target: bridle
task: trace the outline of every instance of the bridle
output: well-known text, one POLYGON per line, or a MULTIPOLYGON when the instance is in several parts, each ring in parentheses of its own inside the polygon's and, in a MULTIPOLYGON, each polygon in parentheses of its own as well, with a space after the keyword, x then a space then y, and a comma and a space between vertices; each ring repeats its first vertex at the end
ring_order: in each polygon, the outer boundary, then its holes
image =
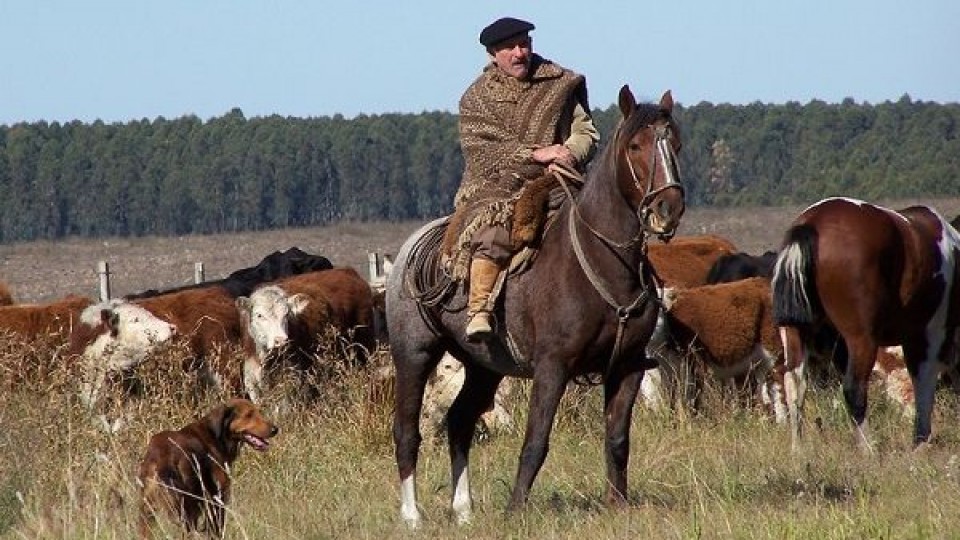
MULTIPOLYGON (((644 284, 639 295, 628 304, 621 304, 616 300, 599 274, 590 263, 582 247, 576 224, 581 223, 596 237, 611 246, 624 249, 639 243, 642 250, 646 251, 646 239, 649 234, 656 234, 662 239, 668 239, 673 237, 675 230, 666 233, 654 232, 648 222, 651 211, 650 204, 658 194, 668 189, 678 189, 684 194, 683 186, 679 181, 679 171, 677 155, 670 143, 672 132, 670 124, 660 125, 651 124, 639 129, 653 129, 655 141, 645 194, 638 205, 636 212, 641 228, 638 234, 627 242, 618 243, 613 241, 590 225, 579 212, 579 207, 568 186, 563 174, 553 171, 559 182, 566 192, 572 208, 571 216, 568 220, 569 235, 574 252, 582 270, 596 291, 617 314, 618 322, 617 332, 609 364, 619 356, 627 321, 639 314, 651 295, 651 284, 644 284), (653 189, 658 161, 662 162, 666 180, 663 186, 653 189)), ((644 189, 631 161, 626 159, 635 187, 639 190, 644 189)), ((658 300, 654 289, 653 297, 658 300)))
POLYGON ((642 228, 648 233, 655 234, 662 240, 669 240, 675 235, 676 230, 660 233, 653 231, 649 224, 649 218, 652 211, 650 204, 656 196, 668 189, 679 189, 684 195, 684 189, 679 180, 679 167, 677 155, 670 143, 672 132, 670 124, 656 125, 652 124, 642 129, 650 129, 654 130, 655 143, 652 150, 651 165, 645 188, 642 185, 631 160, 627 157, 626 161, 635 186, 638 191, 642 190, 645 194, 638 205, 636 212, 642 228), (654 189, 653 184, 656 177, 658 163, 663 163, 665 179, 664 185, 654 189))

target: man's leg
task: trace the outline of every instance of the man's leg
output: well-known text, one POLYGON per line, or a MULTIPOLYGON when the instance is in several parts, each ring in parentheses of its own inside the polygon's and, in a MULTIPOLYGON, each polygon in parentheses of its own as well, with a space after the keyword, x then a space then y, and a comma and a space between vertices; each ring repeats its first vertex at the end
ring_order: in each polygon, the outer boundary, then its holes
POLYGON ((490 297, 500 272, 509 262, 511 256, 509 231, 503 227, 488 227, 477 232, 473 237, 474 251, 470 269, 468 309, 469 320, 466 329, 466 338, 472 342, 490 338, 493 331, 491 318, 492 302, 490 297))

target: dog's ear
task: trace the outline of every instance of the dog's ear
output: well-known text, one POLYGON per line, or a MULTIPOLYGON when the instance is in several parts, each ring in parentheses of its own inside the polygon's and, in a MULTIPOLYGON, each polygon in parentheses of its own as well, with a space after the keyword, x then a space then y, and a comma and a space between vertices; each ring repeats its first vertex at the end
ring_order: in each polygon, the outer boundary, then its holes
POLYGON ((215 439, 222 439, 228 435, 229 428, 228 427, 233 418, 234 414, 233 407, 227 404, 223 404, 212 409, 206 416, 206 423, 209 430, 215 439))

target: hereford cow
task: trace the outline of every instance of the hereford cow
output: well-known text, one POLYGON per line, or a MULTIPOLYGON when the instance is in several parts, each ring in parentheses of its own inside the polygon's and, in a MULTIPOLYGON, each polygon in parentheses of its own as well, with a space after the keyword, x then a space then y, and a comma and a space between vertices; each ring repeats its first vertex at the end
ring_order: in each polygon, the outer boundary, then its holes
POLYGON ((874 375, 879 379, 884 388, 887 398, 900 407, 902 415, 906 418, 913 418, 915 414, 913 383, 908 372, 901 347, 881 347, 878 352, 876 361, 873 368, 874 375))
MULTIPOLYGON (((767 376, 782 352, 780 342, 771 318, 772 305, 769 280, 761 278, 752 278, 729 283, 703 286, 685 289, 665 289, 663 296, 664 310, 648 349, 659 352, 657 358, 661 362, 660 377, 671 379, 676 376, 694 377, 698 370, 689 368, 688 359, 691 355, 712 371, 718 380, 733 380, 740 387, 751 387, 754 382, 765 405, 772 406, 778 420, 786 420, 781 400, 769 394, 767 376)), ((684 384, 690 379, 680 379, 684 384)))
POLYGON ((691 287, 705 284, 710 268, 719 257, 733 253, 737 250, 731 241, 716 235, 698 235, 694 236, 678 236, 666 244, 651 243, 648 247, 648 259, 659 277, 667 287, 691 287))
MULTIPOLYGON (((447 353, 442 358, 428 379, 424 391, 420 422, 420 432, 423 436, 432 438, 443 434, 446 426, 446 415, 462 386, 465 376, 462 364, 447 353)), ((515 384, 512 378, 504 378, 497 389, 492 406, 478 420, 479 434, 492 435, 511 429, 515 425, 507 402, 514 394, 515 384)), ((372 380, 376 387, 380 400, 392 403, 393 388, 396 375, 392 361, 374 371, 372 380), (385 389, 390 394, 382 394, 385 389)))
MULTIPOLYGON (((693 287, 705 284, 710 268, 718 258, 734 253, 736 249, 732 242, 719 235, 702 235, 678 236, 666 244, 653 243, 648 246, 648 258, 663 286, 670 287, 693 287)), ((660 381, 664 377, 672 381, 676 379, 677 373, 661 374, 659 368, 647 370, 644 376, 641 388, 642 393, 648 406, 655 409, 662 405, 660 393, 660 381)), ((656 352, 648 347, 647 356, 651 358, 657 358, 656 352)))
POLYGON ((242 392, 240 367, 229 364, 231 348, 240 347, 244 334, 244 328, 234 302, 234 297, 223 287, 213 286, 140 299, 136 301, 116 300, 105 303, 76 329, 71 339, 71 352, 83 357, 93 380, 118 368, 131 369, 143 362, 155 344, 168 341, 174 336, 185 344, 189 354, 182 366, 185 371, 199 370, 200 380, 208 386, 219 388, 225 387, 235 394, 242 392), (173 329, 168 331, 158 330, 156 319, 173 329), (117 332, 125 324, 132 330, 126 332, 117 332))
POLYGON ((706 284, 713 284, 729 282, 755 277, 772 278, 773 268, 777 256, 777 252, 768 250, 760 256, 756 256, 741 252, 724 255, 718 258, 711 267, 706 278, 706 284))
POLYGON ((72 329, 77 323, 82 310, 93 303, 91 299, 83 296, 70 295, 60 300, 43 304, 19 304, 0 306, 0 331, 5 331, 28 340, 32 340, 42 337, 52 337, 65 343, 72 329))
MULTIPOLYGON (((448 354, 445 354, 429 379, 424 394, 420 431, 430 436, 435 436, 443 432, 446 425, 446 415, 463 384, 465 373, 461 363, 448 354)), ((493 403, 489 409, 480 416, 479 425, 483 433, 492 434, 513 428, 513 420, 506 403, 513 391, 513 379, 507 377, 502 380, 496 391, 493 403)))
POLYGON ((249 396, 255 401, 261 398, 263 390, 272 385, 269 374, 278 365, 289 365, 305 376, 315 365, 318 356, 324 356, 325 339, 329 330, 336 331, 338 342, 344 345, 342 354, 364 365, 368 353, 375 347, 374 332, 374 297, 370 286, 353 268, 335 268, 290 277, 259 287, 248 297, 238 297, 236 303, 247 331, 245 350, 244 383, 249 396))
MULTIPOLYGON (((703 382, 696 379, 700 372, 687 362, 687 354, 693 352, 695 357, 711 369, 718 379, 735 379, 743 386, 747 374, 752 372, 764 405, 773 406, 778 421, 784 421, 782 403, 768 393, 766 377, 775 360, 782 359, 782 345, 774 333, 770 316, 771 303, 769 280, 759 277, 731 282, 684 289, 665 289, 663 301, 666 311, 662 312, 648 348, 649 354, 661 363, 661 368, 646 372, 642 387, 644 404, 655 411, 668 404, 668 396, 677 392, 685 403, 693 404, 696 388, 703 382)), ((905 416, 913 417, 913 385, 905 365, 900 347, 886 347, 879 350, 874 369, 876 382, 882 386, 888 399, 899 407, 905 416)), ((829 358, 818 358, 818 368, 825 368, 829 358)))
POLYGON ((83 308, 92 303, 90 299, 80 296, 69 296, 53 302, 42 304, 17 304, 0 307, 0 357, 0 389, 18 388, 25 384, 45 384, 53 381, 51 377, 65 366, 59 353, 66 347, 70 330, 78 324, 83 308))
POLYGON ((112 300, 88 306, 80 314, 79 323, 70 334, 70 355, 78 359, 83 372, 80 379, 80 397, 90 410, 96 408, 109 374, 128 372, 143 362, 158 344, 169 341, 176 332, 174 325, 160 319, 142 306, 120 300, 112 300))

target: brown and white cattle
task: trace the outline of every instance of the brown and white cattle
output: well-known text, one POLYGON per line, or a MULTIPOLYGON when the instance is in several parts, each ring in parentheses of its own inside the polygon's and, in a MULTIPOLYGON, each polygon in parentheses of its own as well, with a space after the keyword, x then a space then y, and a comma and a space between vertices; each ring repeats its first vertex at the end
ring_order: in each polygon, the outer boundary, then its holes
MULTIPOLYGON (((648 348, 648 354, 660 362, 661 368, 646 372, 641 391, 644 404, 651 409, 658 410, 669 404, 670 396, 677 393, 685 403, 692 403, 696 392, 698 371, 687 361, 690 353, 710 369, 718 379, 741 379, 751 372, 764 405, 771 406, 779 423, 785 420, 784 402, 769 392, 767 375, 782 356, 782 346, 772 326, 770 287, 767 278, 757 277, 732 282, 684 289, 665 289, 663 301, 666 311, 662 312, 648 348)), ((904 416, 913 417, 913 385, 905 365, 900 347, 886 347, 879 350, 874 369, 875 381, 882 386, 888 399, 899 407, 904 416)), ((819 363, 828 364, 830 360, 823 358, 819 363)))
POLYGON ((913 418, 915 414, 913 383, 906 366, 902 348, 897 346, 895 347, 881 347, 878 351, 877 358, 873 368, 873 373, 883 387, 886 395, 889 400, 900 407, 902 415, 906 418, 913 418))
POLYGON ((90 410, 95 409, 99 401, 109 375, 129 371, 140 365, 159 344, 169 341, 176 334, 176 328, 141 306, 120 300, 112 300, 88 306, 80 314, 79 322, 70 336, 70 354, 79 360, 82 371, 80 379, 80 398, 90 410))
MULTIPOLYGON (((461 363, 448 354, 445 354, 429 379, 424 393, 420 427, 420 432, 434 437, 444 430, 446 416, 454 400, 459 393, 464 381, 465 373, 461 363)), ((479 424, 484 433, 493 434, 511 429, 513 425, 513 419, 506 402, 512 394, 514 382, 511 378, 505 377, 497 388, 491 408, 482 414, 479 424)))
POLYGON ((98 380, 102 374, 121 369, 131 369, 142 363, 157 344, 176 338, 185 344, 188 354, 183 364, 184 371, 199 370, 200 380, 208 386, 218 388, 227 387, 234 395, 243 392, 239 366, 230 365, 231 349, 239 347, 243 340, 244 328, 234 302, 234 298, 224 287, 212 286, 145 298, 134 301, 115 300, 97 305, 75 330, 71 338, 71 352, 83 357, 93 380, 98 380))
POLYGON ((648 247, 648 258, 665 287, 691 287, 705 284, 709 270, 719 257, 733 253, 737 250, 731 241, 716 235, 694 235, 692 236, 677 236, 667 244, 651 243, 648 247))
MULTIPOLYGON (((732 242, 718 235, 697 235, 677 236, 667 244, 651 243, 648 247, 648 258, 664 287, 693 287, 705 284, 710 269, 719 257, 733 253, 737 250, 732 242)), ((662 405, 663 396, 659 395, 662 378, 667 379, 666 383, 678 381, 678 373, 661 373, 659 368, 652 368, 645 373, 641 389, 646 404, 654 409, 662 405)), ((656 358, 656 353, 648 348, 647 357, 656 358)))
POLYGON ((62 299, 44 304, 19 304, 0 306, 0 330, 28 340, 32 340, 43 337, 52 337, 65 343, 67 338, 79 319, 82 310, 93 303, 92 299, 77 295, 70 295, 62 299))
POLYGON ((245 350, 244 383, 249 396, 255 401, 262 398, 263 391, 273 384, 271 373, 276 366, 289 365, 305 376, 315 365, 317 357, 331 353, 364 364, 369 353, 375 348, 374 329, 374 297, 370 286, 353 268, 334 268, 289 277, 258 288, 248 297, 238 297, 236 303, 247 331, 245 350), (335 332, 338 345, 335 351, 323 350, 330 331, 335 332))
POLYGON ((785 413, 782 408, 782 399, 769 393, 768 374, 782 354, 780 342, 772 321, 772 306, 769 281, 763 278, 752 278, 735 282, 682 289, 667 288, 663 294, 664 309, 648 348, 661 363, 660 378, 670 380, 663 385, 673 387, 680 385, 688 389, 700 382, 693 379, 699 371, 688 362, 691 357, 701 362, 721 381, 735 381, 740 388, 755 383, 763 403, 771 408, 779 422, 785 420, 785 413))
MULTIPOLYGON (((453 358, 449 353, 445 353, 427 381, 423 396, 423 405, 421 409, 420 433, 426 437, 431 438, 444 434, 447 413, 463 385, 465 374, 462 363, 453 358)), ((493 435, 513 428, 514 423, 508 402, 515 393, 516 382, 507 376, 501 382, 495 394, 491 408, 484 413, 478 421, 479 434, 493 435)), ((379 400, 392 403, 396 373, 392 362, 382 366, 375 371, 373 380, 379 400), (389 393, 384 395, 384 388, 389 393)))
POLYGON ((83 296, 69 296, 59 300, 42 304, 19 304, 0 306, 0 349, 3 353, 0 357, 0 389, 13 388, 34 384, 43 385, 53 381, 51 377, 69 365, 62 361, 61 354, 66 348, 70 331, 79 322, 81 311, 93 301, 83 296))

